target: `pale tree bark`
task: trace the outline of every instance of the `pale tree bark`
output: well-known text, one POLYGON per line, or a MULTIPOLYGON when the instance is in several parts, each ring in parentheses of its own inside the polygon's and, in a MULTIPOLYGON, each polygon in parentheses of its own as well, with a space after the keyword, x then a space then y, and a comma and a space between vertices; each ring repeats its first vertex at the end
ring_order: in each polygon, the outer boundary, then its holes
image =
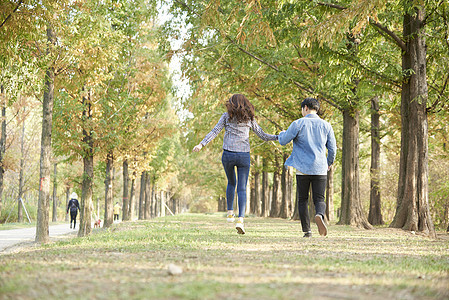
POLYGON ((362 208, 359 186, 359 143, 358 139, 359 131, 359 111, 349 108, 343 110, 343 128, 342 163, 342 185, 341 208, 341 214, 338 224, 343 225, 353 225, 358 227, 362 227, 366 229, 373 229, 372 225, 368 221, 366 216, 362 208))
MULTIPOLYGON (((40 162, 40 182, 36 231, 35 241, 38 243, 47 243, 49 240, 49 209, 51 164, 50 160, 51 156, 51 144, 52 122, 52 117, 54 98, 54 87, 55 73, 54 66, 52 65, 47 68, 45 79, 43 101, 43 109, 42 128, 40 162)), ((50 55, 50 47, 55 44, 56 37, 50 24, 47 27, 47 55, 50 55)))
POLYGON ((154 208, 153 206, 154 213, 154 217, 155 217, 159 216, 160 206, 159 208, 160 202, 160 198, 159 193, 153 185, 153 198, 154 208))
MULTIPOLYGON (((428 140, 427 103, 428 94, 426 74, 426 48, 424 20, 426 15, 424 5, 414 6, 413 14, 405 13, 403 23, 403 33, 406 51, 402 51, 402 72, 408 76, 403 80, 401 98, 401 122, 402 126, 401 141, 400 168, 399 172, 397 210, 390 227, 401 228, 405 230, 422 232, 432 237, 436 237, 434 226, 430 213, 428 199, 428 140)), ((414 3, 409 0, 408 5, 414 3)))
POLYGON ((275 171, 273 177, 273 189, 272 200, 271 204, 270 217, 280 217, 280 213, 282 198, 281 173, 278 171, 282 168, 280 167, 278 158, 276 155, 275 162, 275 171))
POLYGON ((226 210, 226 202, 225 204, 226 200, 225 197, 221 196, 218 196, 217 203, 218 201, 218 211, 221 212, 225 212, 226 210))
POLYGON ((5 154, 6 146, 6 98, 3 86, 2 84, 0 87, 1 113, 1 126, 0 149, 0 213, 1 215, 2 207, 3 192, 4 186, 4 176, 5 170, 3 164, 3 159, 5 154))
POLYGON ((256 216, 260 216, 261 214, 261 197, 260 176, 260 172, 258 167, 259 167, 260 158, 257 154, 255 157, 254 170, 255 168, 254 177, 254 186, 255 190, 254 199, 254 203, 250 202, 253 206, 253 212, 256 216))
MULTIPOLYGON (((254 214, 254 210, 255 196, 254 177, 254 174, 250 180, 250 195, 249 212, 250 214, 254 214)), ((226 211, 226 203, 223 203, 224 211, 226 211)))
POLYGON ((106 161, 106 165, 105 182, 104 180, 105 186, 105 203, 104 226, 105 228, 110 227, 113 223, 113 205, 114 207, 113 200, 113 163, 114 159, 112 151, 107 154, 106 161))
POLYGON ((93 188, 93 175, 94 177, 93 168, 93 141, 92 130, 89 125, 92 119, 92 105, 89 91, 88 97, 83 97, 83 107, 84 105, 83 114, 83 138, 82 142, 85 148, 83 155, 83 164, 84 170, 83 174, 82 189, 80 221, 78 236, 80 237, 89 235, 92 231, 92 208, 93 204, 92 200, 93 188))
MULTIPOLYGON (((70 186, 67 185, 66 188, 66 200, 64 208, 65 209, 67 208, 70 196, 70 186)), ((65 221, 69 221, 69 216, 66 212, 65 217, 65 221)))
POLYGON ((291 199, 290 200, 291 193, 288 192, 288 183, 289 171, 288 167, 285 166, 285 162, 288 157, 288 154, 284 153, 283 157, 283 161, 281 179, 282 199, 280 209, 280 217, 283 218, 287 219, 291 217, 290 203, 291 199))
POLYGON ((53 188, 53 193, 52 197, 53 201, 52 214, 52 222, 57 222, 57 163, 54 163, 54 169, 53 188))
POLYGON ((292 166, 288 168, 287 187, 287 192, 289 196, 290 201, 289 202, 289 208, 292 220, 293 218, 294 220, 293 216, 297 213, 297 219, 295 220, 299 220, 299 212, 297 206, 298 202, 296 198, 296 189, 294 185, 295 175, 295 170, 292 166))
POLYGON ((381 207, 380 182, 380 136, 379 132, 380 128, 379 118, 380 120, 379 111, 379 100, 377 96, 371 99, 371 153, 370 184, 370 207, 369 211, 368 220, 372 225, 381 225, 385 222, 383 222, 381 207))
POLYGON ((165 216, 165 209, 166 197, 166 193, 165 191, 161 191, 160 204, 160 216, 163 217, 165 216))
POLYGON ((129 220, 131 220, 131 222, 134 218, 135 206, 135 185, 136 179, 135 181, 136 175, 136 171, 133 171, 133 174, 131 182, 131 187, 129 209, 128 216, 129 214, 129 220))
POLYGON ((269 185, 268 180, 267 163, 267 159, 263 157, 263 162, 262 181, 262 185, 261 210, 261 214, 260 216, 264 217, 268 217, 269 211, 269 185))
POLYGON ((146 186, 146 178, 147 174, 144 170, 141 175, 140 183, 140 187, 139 206, 139 213, 138 218, 139 220, 143 220, 144 218, 144 205, 146 186))
MULTIPOLYGON (((25 150, 24 145, 25 133, 25 112, 24 117, 22 126, 21 145, 21 156, 20 160, 19 179, 19 183, 18 204, 18 222, 23 222, 23 206, 22 208, 21 198, 23 201, 24 191, 24 178, 25 156, 25 150)), ((24 112, 26 111, 24 107, 24 112)))
MULTIPOLYGON (((153 218, 157 216, 156 207, 157 209, 156 189, 156 188, 154 184, 153 183, 151 190, 151 217, 153 217, 153 218)), ((154 176, 153 179, 152 177, 154 183, 156 179, 154 176)))
POLYGON ((145 190, 145 196, 144 215, 144 219, 150 219, 151 217, 151 206, 152 202, 151 200, 152 196, 151 189, 151 177, 148 171, 146 175, 145 190))
POLYGON ((128 165, 128 161, 125 159, 123 162, 123 203, 122 210, 123 214, 122 218, 124 222, 129 220, 129 198, 128 194, 129 188, 129 182, 128 165))

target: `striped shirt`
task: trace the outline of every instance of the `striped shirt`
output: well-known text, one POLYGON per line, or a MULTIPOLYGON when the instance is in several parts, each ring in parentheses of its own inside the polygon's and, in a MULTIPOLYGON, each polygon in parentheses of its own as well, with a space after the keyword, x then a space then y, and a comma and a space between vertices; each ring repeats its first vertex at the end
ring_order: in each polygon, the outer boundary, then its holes
POLYGON ((243 123, 239 123, 231 121, 227 112, 225 112, 221 117, 216 125, 205 137, 200 143, 204 146, 206 145, 216 137, 223 128, 225 128, 225 133, 223 143, 223 149, 228 151, 237 152, 250 152, 249 134, 249 130, 252 129, 260 139, 265 140, 263 141, 277 140, 278 136, 265 133, 255 120, 250 121, 243 123))

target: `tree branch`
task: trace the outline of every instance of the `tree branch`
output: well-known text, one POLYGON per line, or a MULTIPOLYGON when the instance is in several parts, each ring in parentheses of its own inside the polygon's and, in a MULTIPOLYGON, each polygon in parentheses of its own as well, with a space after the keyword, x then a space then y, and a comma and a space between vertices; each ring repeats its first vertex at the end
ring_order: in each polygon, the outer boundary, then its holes
MULTIPOLYGON (((405 44, 400 37, 399 37, 394 33, 384 26, 376 21, 370 18, 369 19, 369 23, 384 32, 393 39, 398 46, 404 51, 407 51, 406 46, 405 44)), ((318 5, 325 6, 332 8, 334 8, 340 10, 345 10, 348 8, 335 4, 319 2, 318 1, 318 5)))
POLYGON ((438 8, 439 7, 444 3, 442 2, 446 0, 441 0, 440 3, 439 3, 436 5, 435 6, 431 12, 427 14, 423 21, 423 26, 427 25, 428 23, 428 19, 435 13, 438 8))
POLYGON ((427 109, 427 111, 432 111, 436 109, 436 107, 439 103, 439 102, 443 95, 444 91, 445 91, 449 81, 449 74, 448 74, 441 89, 441 91, 438 91, 438 89, 436 87, 431 84, 429 84, 430 87, 438 92, 438 97, 432 105, 432 106, 427 109))
POLYGON ((21 4, 22 4, 23 0, 20 0, 16 7, 6 18, 2 23, 0 26, 0 28, 5 24, 12 15, 13 14, 17 11, 21 4))
POLYGON ((345 7, 335 4, 330 3, 318 2, 318 5, 325 6, 332 8, 338 9, 340 10, 344 10, 348 8, 346 7, 345 7))
POLYGON ((392 38, 395 43, 404 51, 407 51, 406 45, 402 39, 394 33, 387 28, 386 27, 370 18, 369 21, 369 23, 385 33, 392 38))
MULTIPOLYGON (((232 43, 242 52, 248 55, 254 59, 264 64, 283 75, 284 79, 285 78, 298 87, 303 90, 311 94, 314 94, 315 92, 314 90, 294 80, 286 74, 284 72, 280 71, 278 67, 274 66, 253 54, 247 51, 241 47, 233 40, 228 36, 225 37, 232 43)), ((322 94, 324 100, 339 110, 341 110, 341 107, 337 105, 337 102, 331 97, 327 95, 321 93, 321 96, 322 94)))

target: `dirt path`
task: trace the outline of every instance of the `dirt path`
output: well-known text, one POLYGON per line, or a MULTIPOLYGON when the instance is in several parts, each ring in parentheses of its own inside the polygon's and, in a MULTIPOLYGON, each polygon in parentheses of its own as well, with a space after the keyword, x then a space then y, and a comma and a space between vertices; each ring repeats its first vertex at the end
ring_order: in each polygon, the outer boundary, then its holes
MULTIPOLYGON (((7 230, 0 230, 0 255, 2 254, 9 253, 18 248, 34 244, 36 230, 35 226, 30 228, 26 228, 7 230)), ((51 239, 67 235, 67 234, 74 235, 78 234, 78 229, 74 230, 69 228, 69 224, 63 224, 61 225, 54 225, 49 227, 49 235, 51 239)))

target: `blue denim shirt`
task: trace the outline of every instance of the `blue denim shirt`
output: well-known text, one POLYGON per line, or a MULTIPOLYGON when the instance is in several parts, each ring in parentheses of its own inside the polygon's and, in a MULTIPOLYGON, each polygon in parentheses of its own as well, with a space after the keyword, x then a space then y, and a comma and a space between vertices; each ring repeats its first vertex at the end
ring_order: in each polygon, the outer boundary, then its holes
POLYGON ((309 114, 304 117, 292 122, 288 129, 280 133, 278 138, 280 145, 285 145, 293 140, 293 150, 291 155, 286 161, 285 165, 293 167, 301 173, 309 175, 327 175, 328 166, 333 164, 336 154, 336 142, 332 126, 327 122, 323 120, 316 114, 309 114), (326 155, 327 148, 327 157, 326 155))

